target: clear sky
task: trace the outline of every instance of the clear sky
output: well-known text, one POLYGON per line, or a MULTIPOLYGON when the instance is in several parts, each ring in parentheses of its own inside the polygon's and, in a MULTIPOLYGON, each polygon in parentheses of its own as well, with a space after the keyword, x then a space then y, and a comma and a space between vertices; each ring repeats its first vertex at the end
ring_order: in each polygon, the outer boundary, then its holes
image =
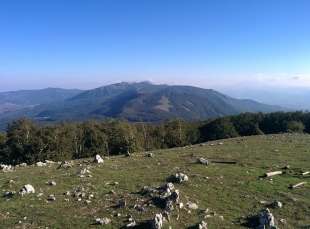
POLYGON ((250 81, 256 83, 310 86, 310 0, 142 0, 1 0, 0 5, 0 91, 28 89, 40 89, 51 87, 90 89, 122 81, 141 81, 148 80, 155 84, 188 85, 210 88, 218 84, 231 84, 242 81, 250 81))

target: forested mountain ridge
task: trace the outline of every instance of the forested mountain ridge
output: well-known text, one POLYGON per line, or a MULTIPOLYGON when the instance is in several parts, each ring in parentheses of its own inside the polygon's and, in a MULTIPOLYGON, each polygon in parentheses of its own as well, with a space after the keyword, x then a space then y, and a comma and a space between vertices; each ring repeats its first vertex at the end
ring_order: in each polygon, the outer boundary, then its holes
POLYGON ((211 89, 205 89, 189 86, 179 86, 157 85, 147 82, 131 83, 124 82, 110 85, 86 91, 67 99, 63 99, 52 103, 38 105, 34 107, 5 113, 1 114, 2 128, 6 126, 3 123, 9 119, 19 118, 24 116, 33 121, 40 124, 68 122, 69 123, 80 121, 84 122, 91 118, 98 120, 105 120, 108 118, 123 118, 135 122, 143 121, 148 122, 161 122, 167 118, 178 119, 178 118, 189 121, 196 120, 203 120, 222 116, 233 115, 245 112, 261 112, 288 111, 288 109, 259 103, 252 100, 238 100, 225 95, 211 89))

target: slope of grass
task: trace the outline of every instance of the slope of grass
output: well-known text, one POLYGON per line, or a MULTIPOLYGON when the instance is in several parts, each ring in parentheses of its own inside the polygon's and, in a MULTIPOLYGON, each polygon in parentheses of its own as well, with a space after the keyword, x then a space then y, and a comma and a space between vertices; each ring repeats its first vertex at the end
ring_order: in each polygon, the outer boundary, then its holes
POLYGON ((153 151, 154 158, 147 157, 147 152, 134 153, 130 157, 116 156, 105 158, 103 164, 95 164, 91 158, 87 160, 75 160, 72 168, 66 169, 58 169, 58 165, 17 167, 11 172, 1 172, 0 183, 2 194, 0 198, 0 228, 90 228, 103 227, 95 223, 96 218, 108 217, 112 221, 103 228, 123 228, 128 224, 126 216, 129 213, 141 228, 147 228, 147 221, 153 217, 155 213, 161 213, 165 210, 163 201, 158 197, 158 193, 143 195, 140 191, 145 185, 154 190, 164 185, 172 174, 182 172, 189 176, 189 180, 181 183, 174 183, 176 189, 180 190, 180 202, 184 203, 184 208, 180 209, 175 205, 175 209, 171 213, 171 222, 164 222, 163 228, 191 228, 200 220, 207 222, 209 228, 256 228, 248 221, 248 216, 256 214, 268 206, 275 218, 275 225, 281 228, 289 229, 304 228, 310 224, 310 216, 309 212, 310 202, 310 194, 309 183, 294 189, 289 189, 290 185, 309 180, 309 176, 300 175, 309 169, 310 135, 267 135, 265 136, 241 137, 191 146, 157 151, 153 151), (10 191, 18 191, 24 184, 31 184, 35 189, 35 193, 22 196, 18 195, 5 195, 10 191), (78 187, 83 187, 86 195, 79 200, 73 196, 78 187), (271 177, 262 177, 266 172, 282 170, 284 174, 271 177), (90 172, 91 177, 79 177, 79 173, 82 168, 87 168, 90 172), (205 165, 196 163, 199 156, 209 160, 209 164, 205 165), (284 204, 282 208, 276 208, 269 205, 276 200, 284 204), (197 210, 190 210, 186 203, 195 203, 199 206, 197 210), (55 201, 47 202, 47 197, 53 193, 56 197, 55 201), (118 205, 121 200, 126 200, 126 206, 121 208, 118 205), (89 203, 85 203, 91 193, 94 196, 89 203), (56 186, 48 185, 51 180, 56 181, 56 186), (220 163, 215 162, 236 162, 236 164, 220 163), (70 191, 70 196, 63 195, 66 191, 70 191), (289 164, 291 169, 281 169, 289 164), (285 219, 286 223, 281 223, 279 219, 285 219), (204 213, 205 209, 209 209, 209 213, 204 213), (69 203, 63 200, 69 198, 69 203), (41 192, 43 196, 36 196, 41 192), (205 215, 211 215, 205 219, 205 215))

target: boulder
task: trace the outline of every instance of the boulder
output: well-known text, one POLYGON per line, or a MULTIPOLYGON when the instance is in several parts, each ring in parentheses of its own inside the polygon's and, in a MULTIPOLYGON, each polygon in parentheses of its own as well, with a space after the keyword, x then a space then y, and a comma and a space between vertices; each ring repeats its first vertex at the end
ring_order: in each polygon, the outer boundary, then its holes
POLYGON ((163 224, 163 219, 162 214, 156 214, 151 222, 151 229, 161 229, 163 224))
POLYGON ((1 164, 0 166, 0 170, 4 171, 5 172, 12 172, 13 170, 12 171, 12 166, 11 165, 7 165, 1 164))
POLYGON ((263 211, 263 215, 259 218, 259 221, 260 225, 263 225, 268 227, 273 226, 274 226, 274 218, 272 214, 268 208, 267 208, 263 211))
POLYGON ((170 196, 166 197, 166 200, 171 201, 175 203, 178 203, 179 199, 179 190, 178 189, 174 191, 170 196))
POLYGON ((97 154, 94 159, 94 162, 101 163, 103 163, 103 159, 101 158, 99 154, 97 154))
POLYGON ((19 194, 23 196, 25 194, 34 193, 35 191, 35 190, 32 185, 28 184, 26 185, 25 185, 20 189, 19 194))

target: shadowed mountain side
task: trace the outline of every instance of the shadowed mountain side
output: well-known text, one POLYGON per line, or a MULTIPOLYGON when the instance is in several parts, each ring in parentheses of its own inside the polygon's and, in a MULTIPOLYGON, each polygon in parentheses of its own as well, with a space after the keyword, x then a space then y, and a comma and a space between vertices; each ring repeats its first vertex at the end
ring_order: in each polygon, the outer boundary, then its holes
POLYGON ((187 120, 199 120, 228 115, 237 114, 243 112, 269 112, 286 109, 283 108, 261 104, 251 100, 238 100, 224 95, 213 90, 209 90, 185 86, 169 86, 153 93, 144 92, 143 90, 131 90, 107 101, 104 107, 94 110, 91 114, 103 115, 108 117, 123 118, 133 121, 138 121, 141 119, 145 121, 158 121, 167 118, 181 118, 187 120))

